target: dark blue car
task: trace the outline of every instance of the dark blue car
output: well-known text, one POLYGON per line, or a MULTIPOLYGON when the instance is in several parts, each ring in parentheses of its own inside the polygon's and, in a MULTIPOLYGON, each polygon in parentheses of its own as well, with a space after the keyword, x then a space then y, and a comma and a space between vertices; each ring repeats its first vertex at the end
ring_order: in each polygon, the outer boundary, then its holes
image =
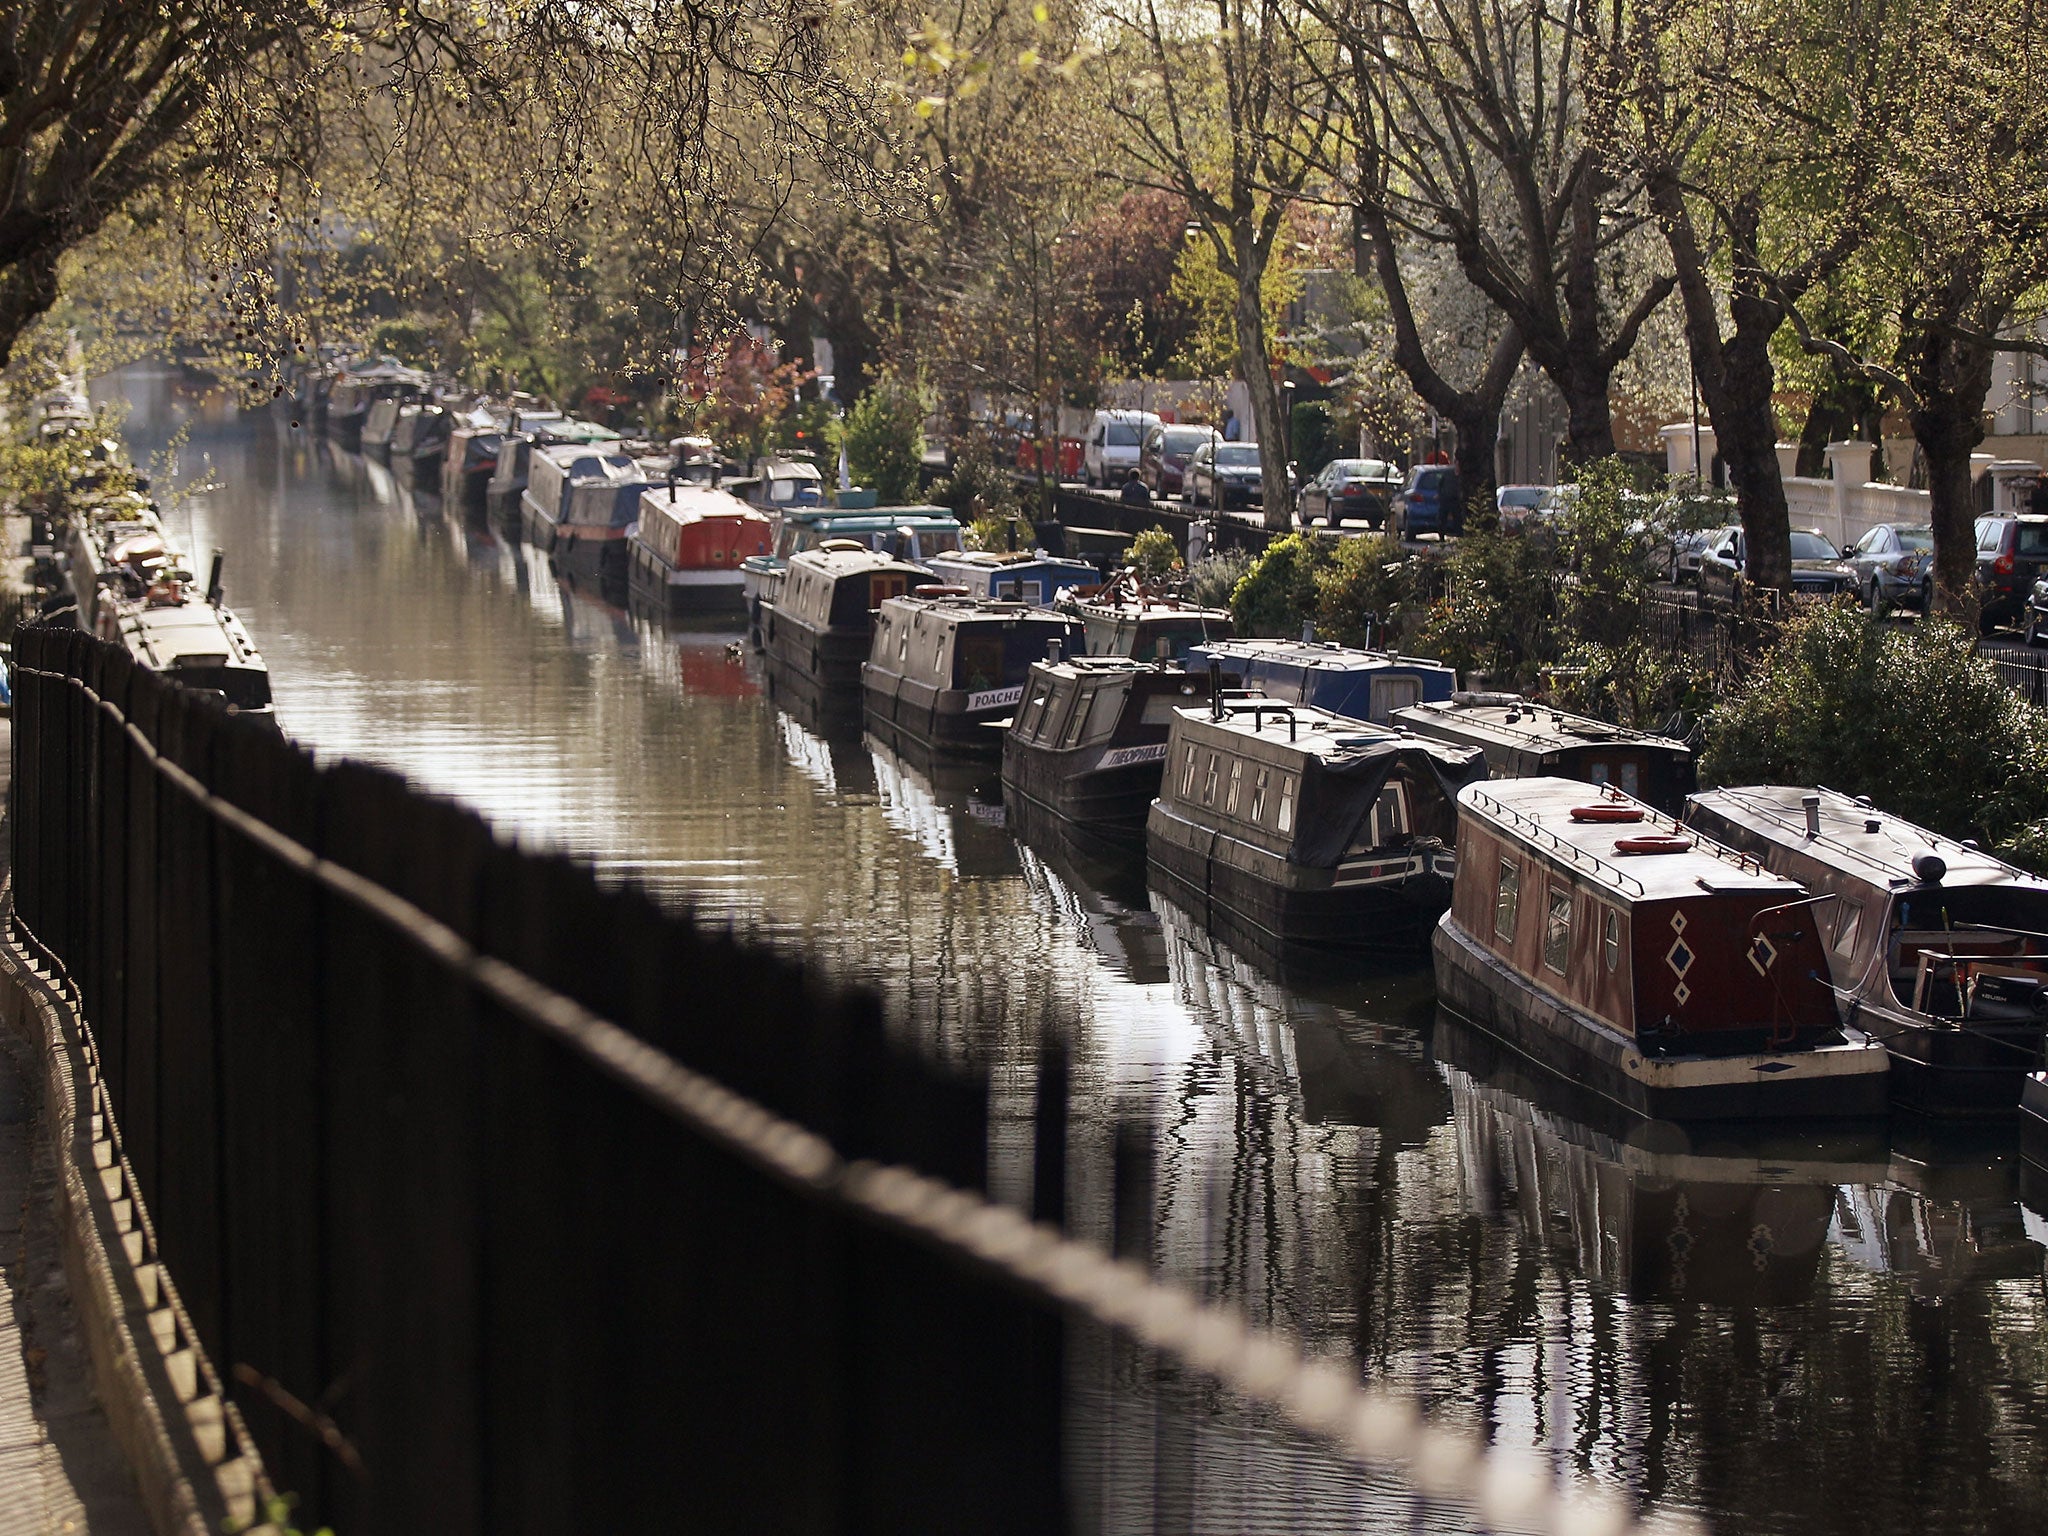
POLYGON ((1412 470, 1407 487, 1399 498, 1398 507, 1401 537, 1411 538, 1424 533, 1451 535, 1462 534, 1465 511, 1462 483, 1455 468, 1448 465, 1421 465, 1412 470))

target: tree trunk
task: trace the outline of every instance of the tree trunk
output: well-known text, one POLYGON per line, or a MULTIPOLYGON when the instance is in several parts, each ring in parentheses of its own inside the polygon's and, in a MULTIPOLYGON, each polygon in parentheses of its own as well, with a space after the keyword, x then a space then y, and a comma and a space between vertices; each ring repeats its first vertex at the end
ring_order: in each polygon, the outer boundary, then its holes
POLYGON ((1990 353, 1941 340, 1928 344, 1928 350, 1980 353, 1976 367, 1965 357, 1951 357, 1957 368, 1941 370, 1954 380, 1935 388, 1920 387, 1918 404, 1909 415, 1927 469, 1934 551, 1933 610, 1974 627, 1981 603, 1976 587, 1975 495, 1971 474, 1971 455, 1983 439, 1982 406, 1990 381, 1990 353))
POLYGON ((1558 387, 1567 410, 1567 434, 1562 456, 1567 465, 1581 465, 1614 455, 1615 449, 1609 394, 1611 371, 1580 365, 1567 372, 1551 372, 1552 382, 1558 387))
POLYGON ((1772 399, 1775 375, 1768 344, 1783 319, 1779 306, 1746 296, 1734 302, 1735 334, 1722 346, 1716 388, 1704 391, 1719 450, 1736 494, 1738 515, 1744 530, 1745 578, 1753 584, 1782 591, 1789 588, 1791 573, 1789 509, 1777 452, 1777 424, 1772 399))
POLYGON ((1273 377, 1261 295, 1263 264, 1254 253, 1257 248, 1249 238, 1240 244, 1235 316, 1240 372, 1247 386, 1260 453, 1264 523, 1269 532, 1285 533, 1293 527, 1293 507, 1287 472, 1287 425, 1283 420, 1279 390, 1273 377))

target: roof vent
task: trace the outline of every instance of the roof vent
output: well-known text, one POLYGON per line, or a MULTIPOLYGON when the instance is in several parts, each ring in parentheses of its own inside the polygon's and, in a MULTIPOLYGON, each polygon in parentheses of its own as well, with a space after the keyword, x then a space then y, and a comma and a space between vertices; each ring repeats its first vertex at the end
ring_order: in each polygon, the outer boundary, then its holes
POLYGON ((1910 864, 1914 874, 1924 885, 1939 885, 1946 873, 1946 863, 1937 853, 1924 852, 1914 856, 1910 864))
POLYGON ((1806 836, 1810 839, 1819 837, 1820 828, 1820 799, 1817 793, 1808 793, 1801 796, 1801 802, 1805 815, 1806 836))
POLYGON ((1881 829, 1881 823, 1879 819, 1873 816, 1865 819, 1864 826, 1866 833, 1878 833, 1881 829))

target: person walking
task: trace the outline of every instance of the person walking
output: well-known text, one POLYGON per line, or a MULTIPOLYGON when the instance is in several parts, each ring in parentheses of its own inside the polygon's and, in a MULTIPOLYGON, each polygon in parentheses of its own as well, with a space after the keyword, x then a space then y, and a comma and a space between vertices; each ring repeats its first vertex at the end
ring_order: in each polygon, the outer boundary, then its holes
POLYGON ((1153 499, 1150 491, 1142 478, 1138 469, 1134 468, 1129 471, 1126 481, 1121 489, 1120 500, 1122 504, 1137 507, 1150 507, 1153 499))

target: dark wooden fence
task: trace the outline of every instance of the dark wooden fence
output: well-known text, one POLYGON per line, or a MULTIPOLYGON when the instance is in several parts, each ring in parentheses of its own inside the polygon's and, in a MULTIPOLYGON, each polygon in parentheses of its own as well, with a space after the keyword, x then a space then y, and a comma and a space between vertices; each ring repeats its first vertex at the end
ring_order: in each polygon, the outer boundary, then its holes
MULTIPOLYGON (((476 816, 367 766, 328 766, 74 631, 25 628, 17 634, 12 843, 17 918, 65 968, 95 1039, 123 1145, 187 1310, 278 1486, 347 1532, 1033 1532, 1060 1530, 1061 1312, 1042 1297, 848 1203, 829 1180, 804 1177, 808 1145, 704 1089, 698 1073, 825 1137, 843 1158, 913 1166, 969 1191, 983 1186, 987 1091, 892 1047, 874 1001, 818 988, 800 970, 594 882, 580 866, 508 848, 476 816)), ((1041 1104, 1041 1144, 1060 1146, 1062 1102, 1041 1104)))

